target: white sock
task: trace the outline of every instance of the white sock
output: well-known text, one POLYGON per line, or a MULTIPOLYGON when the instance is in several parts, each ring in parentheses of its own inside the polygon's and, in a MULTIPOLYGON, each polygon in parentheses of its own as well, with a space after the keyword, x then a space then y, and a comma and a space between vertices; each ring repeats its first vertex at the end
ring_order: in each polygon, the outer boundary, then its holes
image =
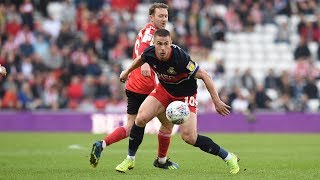
POLYGON ((135 160, 135 156, 131 156, 127 155, 127 159, 135 160))
POLYGON ((158 156, 158 162, 161 164, 165 164, 167 159, 167 157, 159 158, 158 156))
POLYGON ((224 159, 226 161, 231 159, 232 158, 232 154, 228 153, 227 157, 224 159))
POLYGON ((102 142, 102 148, 105 149, 106 147, 107 146, 105 141, 103 139, 102 142))

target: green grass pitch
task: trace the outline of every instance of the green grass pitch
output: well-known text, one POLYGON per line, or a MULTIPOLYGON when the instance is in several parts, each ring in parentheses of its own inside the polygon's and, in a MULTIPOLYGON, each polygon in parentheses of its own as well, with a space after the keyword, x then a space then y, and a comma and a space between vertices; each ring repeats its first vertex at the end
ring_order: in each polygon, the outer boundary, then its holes
POLYGON ((181 180, 188 179, 266 179, 320 179, 320 134, 206 134, 226 149, 238 154, 241 159, 239 163, 241 169, 239 174, 233 175, 229 174, 226 164, 219 158, 203 152, 199 149, 192 146, 188 145, 182 141, 179 135, 173 135, 169 151, 169 157, 180 165, 180 170, 164 170, 155 168, 152 164, 157 155, 157 135, 146 135, 136 157, 136 165, 134 169, 124 174, 119 173, 115 171, 115 167, 126 157, 128 139, 122 141, 109 147, 103 153, 97 168, 93 168, 89 166, 88 155, 91 148, 91 144, 95 141, 103 138, 103 135, 94 135, 87 133, 0 133, 0 179, 95 179, 177 179, 181 180))

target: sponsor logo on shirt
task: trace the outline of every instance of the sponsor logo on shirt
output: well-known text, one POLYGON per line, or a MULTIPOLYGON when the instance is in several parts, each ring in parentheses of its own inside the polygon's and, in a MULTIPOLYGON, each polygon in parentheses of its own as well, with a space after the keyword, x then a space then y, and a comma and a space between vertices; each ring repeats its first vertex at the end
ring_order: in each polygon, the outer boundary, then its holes
POLYGON ((168 67, 170 68, 166 71, 170 74, 176 74, 177 73, 174 69, 174 67, 168 67))

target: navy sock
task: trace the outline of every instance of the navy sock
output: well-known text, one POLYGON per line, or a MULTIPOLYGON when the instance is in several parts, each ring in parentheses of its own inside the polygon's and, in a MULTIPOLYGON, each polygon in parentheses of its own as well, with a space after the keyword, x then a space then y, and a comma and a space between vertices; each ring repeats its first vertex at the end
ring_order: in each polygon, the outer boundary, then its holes
POLYGON ((135 124, 134 124, 130 132, 129 140, 129 144, 128 155, 131 156, 135 156, 136 153, 143 139, 144 133, 144 131, 145 127, 140 127, 135 124))
POLYGON ((219 157, 223 159, 224 159, 228 156, 228 152, 221 147, 220 148, 218 154, 219 157))
POLYGON ((195 147, 199 147, 201 150, 214 155, 218 155, 220 148, 220 146, 213 142, 213 140, 208 137, 204 136, 198 134, 198 136, 195 144, 194 145, 195 147))

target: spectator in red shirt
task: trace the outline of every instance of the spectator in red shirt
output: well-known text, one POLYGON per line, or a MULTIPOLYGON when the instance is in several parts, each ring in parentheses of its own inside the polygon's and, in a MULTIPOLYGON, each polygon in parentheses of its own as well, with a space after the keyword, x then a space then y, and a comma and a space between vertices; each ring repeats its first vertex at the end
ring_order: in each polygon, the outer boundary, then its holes
POLYGON ((78 101, 82 99, 81 98, 83 97, 83 86, 81 82, 81 79, 77 76, 73 76, 71 80, 71 82, 67 89, 67 94, 68 98, 72 99, 70 100, 74 100, 78 101))

